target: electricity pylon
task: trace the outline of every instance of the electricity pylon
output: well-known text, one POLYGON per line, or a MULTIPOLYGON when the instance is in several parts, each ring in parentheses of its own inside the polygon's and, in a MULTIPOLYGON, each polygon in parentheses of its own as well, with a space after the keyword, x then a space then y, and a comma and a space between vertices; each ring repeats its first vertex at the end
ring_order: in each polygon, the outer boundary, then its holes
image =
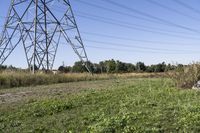
POLYGON ((8 13, 2 34, 0 40, 0 64, 3 64, 8 57, 13 51, 17 45, 23 45, 28 65, 31 70, 31 67, 34 74, 35 70, 35 66, 40 69, 50 70, 52 69, 59 44, 63 43, 70 44, 74 51, 78 56, 89 72, 90 70, 87 64, 88 60, 86 52, 76 22, 69 0, 11 0, 11 4, 8 13), (63 9, 62 13, 57 11, 59 10, 63 9))

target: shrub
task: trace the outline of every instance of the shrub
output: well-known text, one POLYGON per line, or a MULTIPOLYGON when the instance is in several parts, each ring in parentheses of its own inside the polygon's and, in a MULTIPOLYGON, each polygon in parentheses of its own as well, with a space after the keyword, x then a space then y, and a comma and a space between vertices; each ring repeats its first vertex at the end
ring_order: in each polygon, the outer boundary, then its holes
POLYGON ((176 72, 173 72, 169 73, 170 77, 174 80, 177 87, 180 88, 192 88, 192 86, 200 80, 200 63, 194 63, 192 64, 191 64, 187 66, 182 67, 178 67, 175 71, 176 72))

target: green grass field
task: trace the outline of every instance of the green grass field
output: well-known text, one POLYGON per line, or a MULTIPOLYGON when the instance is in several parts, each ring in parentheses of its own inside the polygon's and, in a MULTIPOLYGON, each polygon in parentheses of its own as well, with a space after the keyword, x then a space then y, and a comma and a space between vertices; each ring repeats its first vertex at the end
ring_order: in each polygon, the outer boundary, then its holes
POLYGON ((54 133, 71 132, 90 132, 94 133, 103 132, 109 133, 116 132, 122 133, 123 132, 200 132, 200 92, 192 90, 182 90, 175 88, 171 80, 162 78, 132 78, 124 79, 117 79, 93 81, 85 81, 69 83, 32 87, 28 87, 5 89, 0 90, 0 132, 6 133, 19 132, 50 132, 54 133))

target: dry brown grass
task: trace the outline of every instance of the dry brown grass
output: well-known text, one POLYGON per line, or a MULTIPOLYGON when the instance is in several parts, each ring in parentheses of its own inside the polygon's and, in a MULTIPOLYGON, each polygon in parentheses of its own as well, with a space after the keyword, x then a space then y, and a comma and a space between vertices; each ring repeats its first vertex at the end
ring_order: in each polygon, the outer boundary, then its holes
POLYGON ((176 85, 178 88, 182 88, 191 89, 193 85, 197 83, 198 80, 200 80, 200 63, 194 63, 192 64, 182 68, 179 68, 174 72, 169 73, 169 77, 173 79, 175 81, 176 85))
POLYGON ((101 80, 108 79, 127 78, 139 78, 156 77, 160 77, 164 75, 165 74, 157 73, 136 73, 118 74, 96 74, 92 75, 87 73, 77 73, 59 74, 53 74, 37 73, 34 75, 27 72, 5 71, 7 72, 1 72, 0 75, 0 88, 9 88, 25 86, 31 86, 42 85, 51 84, 62 83, 73 82, 84 81, 101 80))

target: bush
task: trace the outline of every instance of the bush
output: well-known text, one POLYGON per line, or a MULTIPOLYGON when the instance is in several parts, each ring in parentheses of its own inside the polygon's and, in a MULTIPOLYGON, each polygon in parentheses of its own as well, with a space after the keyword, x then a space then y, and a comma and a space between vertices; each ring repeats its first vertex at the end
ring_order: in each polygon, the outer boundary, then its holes
POLYGON ((186 66, 182 67, 178 67, 175 71, 175 72, 170 73, 170 77, 174 80, 177 87, 180 88, 188 88, 186 89, 192 88, 193 85, 197 83, 200 79, 200 63, 196 63, 186 66))

